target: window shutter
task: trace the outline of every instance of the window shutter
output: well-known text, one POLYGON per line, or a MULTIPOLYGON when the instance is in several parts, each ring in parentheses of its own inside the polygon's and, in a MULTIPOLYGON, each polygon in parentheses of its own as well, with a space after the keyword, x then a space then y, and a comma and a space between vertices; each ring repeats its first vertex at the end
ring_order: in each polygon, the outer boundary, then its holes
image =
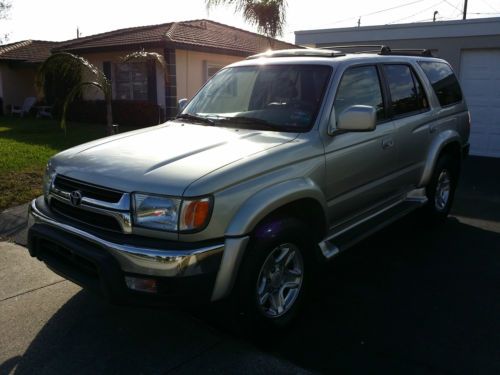
POLYGON ((147 64, 147 70, 148 92, 148 100, 156 104, 157 102, 157 92, 156 71, 156 63, 154 60, 150 60, 147 64))

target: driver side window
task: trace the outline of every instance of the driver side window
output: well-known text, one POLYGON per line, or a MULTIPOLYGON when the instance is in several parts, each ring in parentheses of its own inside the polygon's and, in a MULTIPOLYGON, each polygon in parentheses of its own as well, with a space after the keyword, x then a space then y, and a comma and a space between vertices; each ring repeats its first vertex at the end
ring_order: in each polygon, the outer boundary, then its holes
POLYGON ((386 118, 384 108, 379 76, 375 66, 363 66, 351 68, 345 71, 340 82, 335 99, 334 105, 336 120, 338 121, 339 115, 347 108, 354 105, 367 105, 375 108, 378 122, 386 118))

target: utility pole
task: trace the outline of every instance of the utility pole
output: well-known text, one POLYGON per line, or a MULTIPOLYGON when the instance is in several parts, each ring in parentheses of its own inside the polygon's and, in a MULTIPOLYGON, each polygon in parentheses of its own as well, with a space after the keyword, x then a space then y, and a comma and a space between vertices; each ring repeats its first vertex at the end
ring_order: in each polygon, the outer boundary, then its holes
POLYGON ((468 0, 465 0, 464 4, 463 15, 463 20, 466 20, 467 12, 467 10, 468 0))
POLYGON ((433 22, 436 22, 436 17, 438 13, 437 9, 435 12, 434 10, 433 18, 433 22))
POLYGON ((361 22, 361 17, 359 17, 357 25, 359 29, 361 22))
POLYGON ((80 38, 80 33, 79 28, 77 25, 76 34, 77 38, 80 38))

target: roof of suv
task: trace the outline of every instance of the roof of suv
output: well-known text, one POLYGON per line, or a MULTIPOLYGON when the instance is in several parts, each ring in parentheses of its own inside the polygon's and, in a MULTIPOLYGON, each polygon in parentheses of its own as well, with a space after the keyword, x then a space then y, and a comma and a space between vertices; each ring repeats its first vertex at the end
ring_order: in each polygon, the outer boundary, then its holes
POLYGON ((318 48, 292 49, 269 51, 251 56, 246 59, 253 59, 265 57, 337 57, 344 56, 351 51, 350 54, 376 54, 382 56, 408 56, 433 57, 431 51, 428 49, 391 49, 390 47, 383 45, 346 45, 342 46, 337 46, 318 48), (345 52, 342 50, 348 50, 345 52))
POLYGON ((438 58, 432 57, 431 51, 426 49, 416 50, 404 49, 392 50, 386 46, 368 46, 344 46, 324 48, 317 48, 295 49, 269 51, 251 56, 244 60, 230 65, 231 66, 244 66, 260 64, 263 58, 266 64, 308 64, 337 65, 338 63, 355 60, 359 62, 376 63, 381 61, 394 62, 424 60, 445 61, 438 58), (354 52, 343 51, 343 49, 358 50, 354 52))

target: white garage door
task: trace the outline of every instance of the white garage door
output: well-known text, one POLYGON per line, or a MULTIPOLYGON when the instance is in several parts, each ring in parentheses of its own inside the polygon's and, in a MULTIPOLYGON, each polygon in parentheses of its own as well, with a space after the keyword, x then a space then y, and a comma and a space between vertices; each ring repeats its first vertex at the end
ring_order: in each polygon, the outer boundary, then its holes
POLYGON ((471 154, 475 155, 500 157, 500 49, 491 49, 489 50, 463 50, 461 54, 460 75, 460 80, 468 105, 472 117, 470 144, 471 144, 471 154))

